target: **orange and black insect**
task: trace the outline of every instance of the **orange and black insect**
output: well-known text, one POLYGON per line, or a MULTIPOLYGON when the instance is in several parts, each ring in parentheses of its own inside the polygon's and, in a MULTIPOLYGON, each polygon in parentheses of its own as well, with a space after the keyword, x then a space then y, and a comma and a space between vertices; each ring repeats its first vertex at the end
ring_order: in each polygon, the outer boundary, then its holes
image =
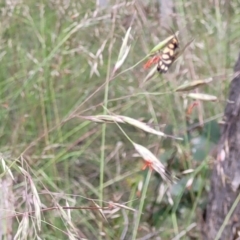
POLYGON ((160 73, 166 73, 176 58, 177 57, 177 53, 176 50, 178 49, 179 45, 178 39, 175 37, 172 38, 172 39, 162 51, 162 52, 160 55, 159 61, 158 62, 157 71, 160 73))
POLYGON ((144 66, 145 69, 150 67, 154 64, 157 64, 157 71, 160 73, 166 73, 171 65, 173 63, 177 56, 178 55, 176 50, 178 49, 179 45, 179 44, 178 40, 176 36, 174 36, 163 49, 158 54, 154 56, 150 59, 147 62, 144 66))

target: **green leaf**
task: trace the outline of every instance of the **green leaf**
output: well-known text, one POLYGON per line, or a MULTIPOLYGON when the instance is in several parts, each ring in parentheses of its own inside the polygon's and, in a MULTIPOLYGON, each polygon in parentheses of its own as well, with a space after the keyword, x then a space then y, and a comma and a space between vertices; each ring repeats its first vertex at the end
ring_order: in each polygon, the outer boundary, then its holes
POLYGON ((162 41, 158 44, 151 50, 149 55, 151 55, 164 48, 173 38, 178 36, 179 32, 178 30, 174 35, 172 35, 164 40, 162 41))

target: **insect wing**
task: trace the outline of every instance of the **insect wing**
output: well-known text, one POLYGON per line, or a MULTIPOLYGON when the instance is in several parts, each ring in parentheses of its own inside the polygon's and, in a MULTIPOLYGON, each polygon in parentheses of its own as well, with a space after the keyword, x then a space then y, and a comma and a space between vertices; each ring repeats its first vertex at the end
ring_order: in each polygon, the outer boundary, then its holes
POLYGON ((155 56, 151 58, 144 64, 144 69, 146 69, 150 68, 153 64, 157 64, 159 62, 160 58, 160 56, 155 56))

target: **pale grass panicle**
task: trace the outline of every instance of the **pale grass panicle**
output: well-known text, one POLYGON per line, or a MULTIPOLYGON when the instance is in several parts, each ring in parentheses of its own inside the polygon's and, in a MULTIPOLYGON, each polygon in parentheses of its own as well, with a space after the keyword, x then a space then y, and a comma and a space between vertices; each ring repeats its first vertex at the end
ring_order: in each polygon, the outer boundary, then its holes
POLYGON ((167 170, 163 164, 161 162, 153 153, 143 146, 139 144, 133 143, 134 146, 136 150, 140 155, 149 167, 149 168, 154 170, 159 173, 162 178, 165 182, 169 183, 173 182, 173 179, 171 175, 167 170))
POLYGON ((119 115, 96 115, 94 116, 80 116, 80 118, 83 118, 94 122, 105 123, 122 123, 131 125, 140 129, 146 132, 156 135, 160 136, 173 138, 175 139, 182 140, 182 138, 168 135, 158 130, 156 130, 145 123, 133 118, 127 116, 119 115))
MULTIPOLYGON (((31 201, 26 201, 29 202, 33 202, 34 210, 35 217, 38 230, 41 230, 41 201, 37 190, 34 182, 31 176, 24 168, 20 167, 19 168, 22 173, 26 178, 26 183, 27 185, 27 180, 30 185, 30 188, 32 192, 32 197, 31 201)), ((31 208, 32 207, 28 208, 31 209, 31 208)), ((29 198, 29 195, 28 196, 29 198)))
POLYGON ((14 240, 20 240, 20 239, 24 240, 28 239, 29 235, 29 217, 28 213, 24 213, 22 219, 19 225, 18 226, 17 232, 16 233, 14 237, 14 240))
MULTIPOLYGON (((61 214, 62 219, 66 222, 67 230, 69 239, 76 240, 77 240, 78 233, 78 229, 74 226, 73 221, 72 223, 71 210, 69 209, 67 209, 67 213, 57 202, 56 205, 58 207, 59 211, 61 214)), ((66 201, 66 206, 69 207, 68 201, 66 201)))

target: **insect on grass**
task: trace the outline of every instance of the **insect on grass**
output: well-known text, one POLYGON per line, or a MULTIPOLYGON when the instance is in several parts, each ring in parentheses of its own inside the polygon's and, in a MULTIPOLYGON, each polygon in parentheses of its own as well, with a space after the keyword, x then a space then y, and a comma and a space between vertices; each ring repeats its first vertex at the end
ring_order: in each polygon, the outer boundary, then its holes
POLYGON ((165 40, 160 43, 155 47, 151 50, 150 55, 149 53, 150 59, 144 64, 144 69, 148 69, 149 68, 153 65, 157 64, 157 70, 160 74, 162 73, 166 73, 169 69, 170 67, 173 63, 186 48, 193 40, 189 41, 181 51, 178 51, 179 47, 178 32, 173 35, 169 37, 165 40))
MULTIPOLYGON (((177 54, 177 50, 179 47, 179 42, 176 35, 174 35, 170 37, 170 38, 163 48, 160 49, 156 51, 152 57, 145 63, 144 68, 146 69, 151 67, 152 65, 157 64, 157 71, 160 73, 166 73, 176 58, 177 54)), ((153 52, 153 51, 154 50, 150 51, 153 52)))

